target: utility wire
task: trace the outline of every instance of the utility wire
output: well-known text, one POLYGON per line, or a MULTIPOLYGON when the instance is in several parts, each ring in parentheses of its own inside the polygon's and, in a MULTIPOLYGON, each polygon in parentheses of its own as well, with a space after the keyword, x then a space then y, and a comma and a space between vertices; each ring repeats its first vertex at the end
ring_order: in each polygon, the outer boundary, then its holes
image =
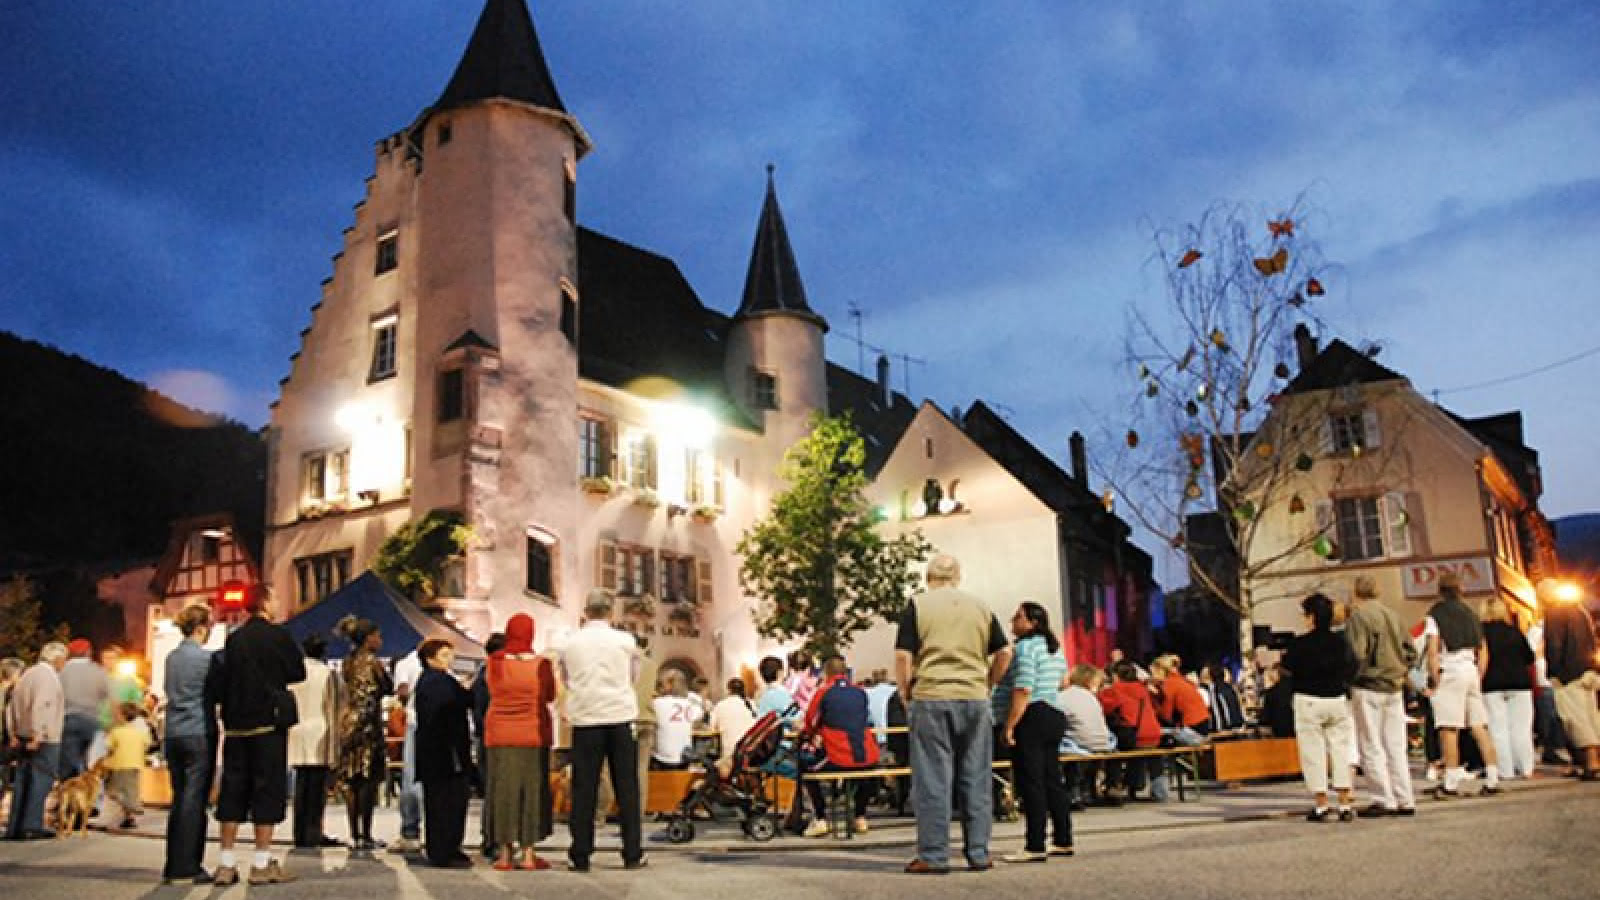
POLYGON ((1504 384, 1541 374, 1570 364, 1600 353, 1600 346, 1596 346, 1576 354, 1530 370, 1485 381, 1452 388, 1434 391, 1435 395, 1459 393, 1504 384))

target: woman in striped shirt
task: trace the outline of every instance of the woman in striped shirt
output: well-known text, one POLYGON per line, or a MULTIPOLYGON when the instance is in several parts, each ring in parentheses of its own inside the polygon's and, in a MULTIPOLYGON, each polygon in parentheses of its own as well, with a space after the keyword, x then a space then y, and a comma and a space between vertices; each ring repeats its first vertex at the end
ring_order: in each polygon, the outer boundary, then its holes
POLYGON ((1066 726, 1065 716, 1055 704, 1067 665, 1058 640, 1049 627, 1048 612, 1039 604, 1024 601, 1011 619, 1011 630, 1016 640, 1014 656, 1004 680, 996 687, 997 699, 1010 698, 1002 728, 1002 742, 1011 749, 1015 782, 1026 821, 1026 842, 1023 851, 1003 857, 1008 862, 1043 862, 1051 855, 1073 855, 1070 803, 1059 760, 1059 748, 1066 726), (1053 831, 1052 845, 1047 852, 1045 842, 1047 823, 1053 831))

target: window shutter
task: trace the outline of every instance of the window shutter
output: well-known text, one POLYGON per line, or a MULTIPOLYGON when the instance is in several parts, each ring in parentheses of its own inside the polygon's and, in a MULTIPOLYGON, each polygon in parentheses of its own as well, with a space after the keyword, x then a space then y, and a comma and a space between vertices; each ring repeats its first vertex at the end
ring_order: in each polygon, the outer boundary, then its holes
POLYGON ((1414 552, 1406 503, 1406 495, 1402 492, 1391 492, 1380 498, 1380 512, 1384 526, 1385 548, 1389 557, 1410 557, 1414 552))
POLYGON ((643 472, 644 486, 653 490, 658 487, 657 468, 657 449, 656 442, 653 436, 648 436, 643 439, 643 472))
POLYGON ((653 588, 657 590, 656 597, 664 596, 665 591, 659 591, 660 586, 657 580, 657 559, 654 551, 641 549, 637 551, 641 567, 641 583, 645 593, 650 593, 653 588))
POLYGON ((723 509, 725 505, 725 495, 723 463, 720 458, 712 460, 712 503, 718 509, 723 509))
MULTIPOLYGON (((1330 499, 1317 500, 1315 506, 1315 515, 1318 534, 1327 540, 1337 545, 1338 538, 1334 502, 1330 499)), ((1330 554, 1322 558, 1323 564, 1330 565, 1337 562, 1337 554, 1330 554)))
POLYGON ((1333 429, 1331 416, 1323 416, 1320 422, 1319 437, 1320 453, 1325 456, 1332 456, 1335 452, 1333 429))
POLYGON ((1364 442, 1363 451, 1369 451, 1379 448, 1382 444, 1379 416, 1377 410, 1368 406, 1362 413, 1363 432, 1364 442))
POLYGON ((597 548, 596 575, 595 580, 598 587, 615 592, 617 588, 617 548, 614 543, 607 541, 599 544, 597 548))
POLYGON ((598 448, 598 474, 603 477, 614 478, 617 474, 615 467, 615 447, 613 430, 609 421, 597 420, 595 424, 595 437, 598 448))
POLYGON ((709 606, 713 598, 712 565, 710 559, 699 559, 694 561, 697 574, 694 602, 702 607, 709 606))

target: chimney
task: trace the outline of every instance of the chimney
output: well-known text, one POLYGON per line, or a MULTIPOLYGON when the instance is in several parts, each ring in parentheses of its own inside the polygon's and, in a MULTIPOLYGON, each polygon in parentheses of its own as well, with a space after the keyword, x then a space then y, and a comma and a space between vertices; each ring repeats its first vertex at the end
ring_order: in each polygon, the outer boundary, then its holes
POLYGON ((1073 479, 1081 486, 1087 488, 1088 484, 1087 457, 1086 457, 1085 440, 1080 432, 1074 431, 1069 438, 1072 472, 1073 479))
POLYGON ((1297 355, 1297 360, 1300 371, 1305 371, 1311 364, 1318 353, 1318 342, 1304 323, 1298 323, 1295 328, 1293 334, 1297 355))
POLYGON ((877 357, 876 364, 877 383, 879 394, 879 404, 885 409, 892 407, 892 394, 889 381, 890 364, 886 355, 881 354, 877 357))

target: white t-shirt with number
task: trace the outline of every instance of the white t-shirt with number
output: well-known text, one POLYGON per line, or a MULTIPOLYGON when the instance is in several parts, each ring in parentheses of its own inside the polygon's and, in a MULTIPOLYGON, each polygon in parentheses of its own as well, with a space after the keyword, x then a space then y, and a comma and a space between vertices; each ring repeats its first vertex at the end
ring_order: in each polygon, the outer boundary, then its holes
POLYGON ((669 765, 682 764, 684 752, 690 748, 693 738, 693 728, 702 710, 687 697, 661 696, 651 701, 657 724, 655 742, 652 754, 655 759, 669 765))

